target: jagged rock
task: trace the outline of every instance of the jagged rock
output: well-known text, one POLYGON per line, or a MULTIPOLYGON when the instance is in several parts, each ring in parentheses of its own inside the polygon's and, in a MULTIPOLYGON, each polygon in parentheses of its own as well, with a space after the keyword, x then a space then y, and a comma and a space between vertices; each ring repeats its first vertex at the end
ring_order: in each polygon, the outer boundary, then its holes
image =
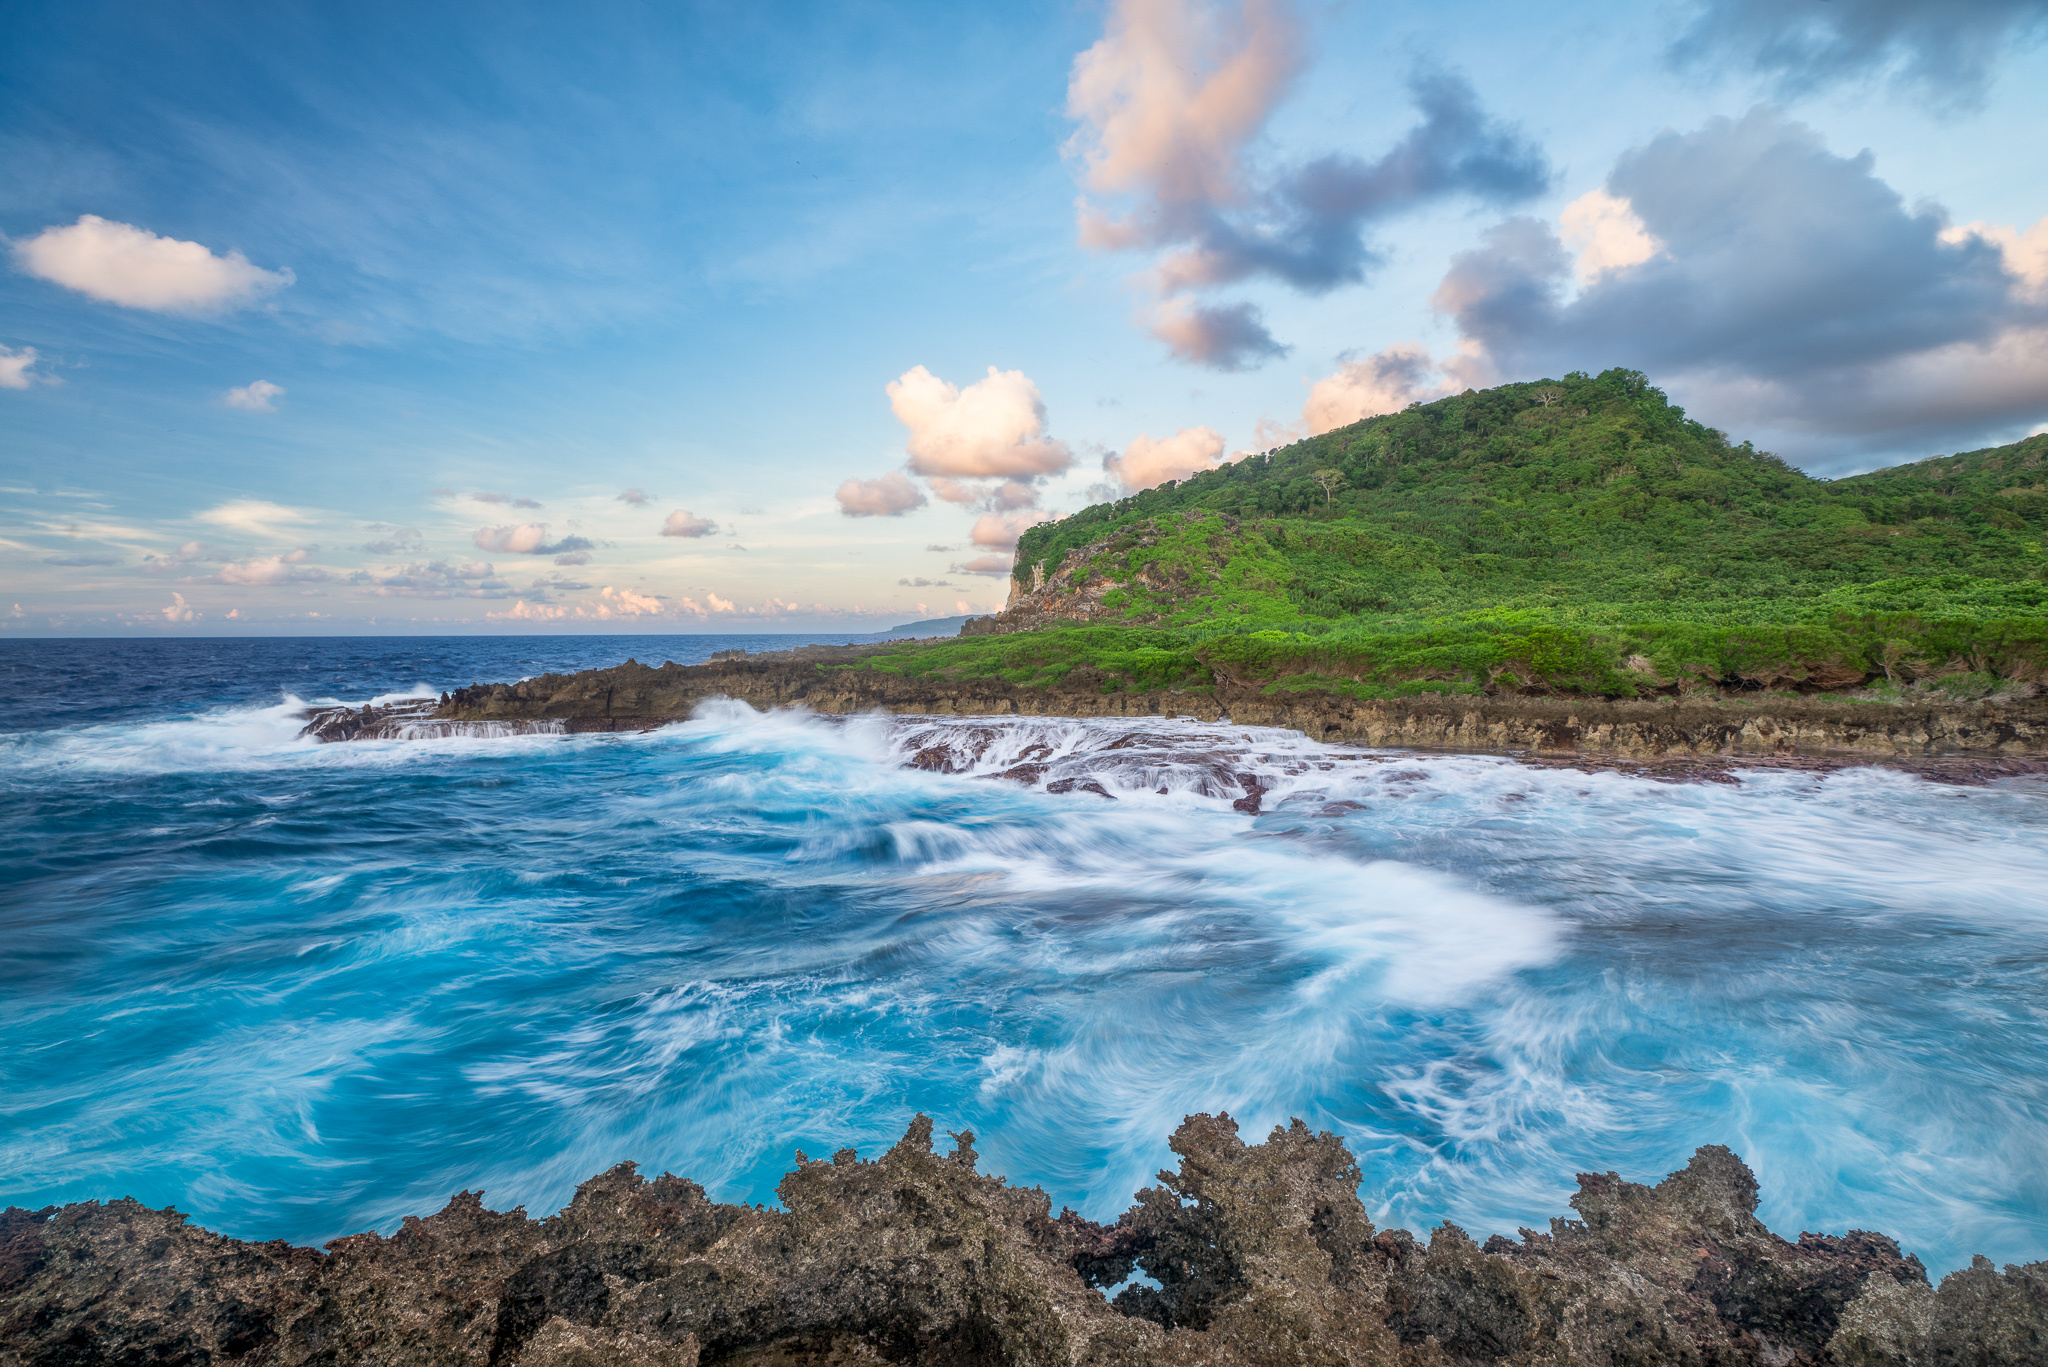
POLYGON ((1582 1174, 1573 1219, 1480 1244, 1448 1223, 1422 1244, 1404 1230, 1376 1231, 1358 1196, 1359 1170, 1340 1140, 1295 1122, 1248 1146, 1228 1115, 1196 1115, 1170 1141, 1181 1161, 1112 1226, 1051 1212, 1045 1194, 978 1173, 971 1132, 939 1155, 923 1115, 881 1159, 799 1160, 778 1188, 783 1210, 717 1204, 694 1182, 620 1165, 583 1184, 567 1208, 543 1220, 487 1210, 472 1191, 387 1238, 370 1233, 332 1241, 325 1251, 237 1241, 190 1226, 184 1215, 123 1200, 0 1214, 0 1366, 13 1367, 359 1364, 503 1367, 847 1367, 885 1362, 1093 1367, 1429 1367, 1695 1364, 1699 1367, 2038 1367, 2048 1356, 2048 1262, 1997 1270, 1983 1258, 1930 1289, 1920 1264, 1881 1234, 1775 1236, 1756 1219, 1756 1181, 1731 1151, 1711 1145, 1655 1187, 1582 1174))

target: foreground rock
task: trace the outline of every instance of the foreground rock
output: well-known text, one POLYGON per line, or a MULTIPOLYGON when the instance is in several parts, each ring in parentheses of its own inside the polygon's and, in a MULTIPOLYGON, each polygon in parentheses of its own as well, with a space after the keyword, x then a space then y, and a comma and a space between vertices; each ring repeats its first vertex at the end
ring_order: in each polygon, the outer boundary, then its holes
POLYGON ((1930 1288, 1921 1265, 1881 1234, 1774 1236, 1755 1218, 1756 1182, 1732 1152, 1710 1145, 1656 1187, 1582 1174, 1573 1219, 1480 1245, 1449 1224, 1421 1244, 1404 1230, 1376 1231, 1357 1195, 1359 1172, 1340 1140, 1295 1124, 1247 1147, 1228 1116, 1190 1116, 1171 1141, 1182 1161, 1112 1226, 1052 1212, 1045 1194, 978 1174, 971 1133, 941 1157, 923 1116, 879 1161, 805 1159, 778 1186, 784 1210, 714 1204, 696 1184, 668 1175, 646 1182, 626 1163, 582 1185, 568 1208, 544 1220, 490 1211, 469 1191, 387 1239, 369 1233, 330 1242, 325 1254, 280 1243, 248 1244, 190 1227, 183 1215, 122 1200, 0 1215, 0 1364, 478 1364, 482 1367, 692 1367, 696 1364, 1118 1364, 1381 1364, 1387 1367, 1464 1364, 1632 1364, 2036 1367, 2048 1359, 2048 1262, 1997 1270, 1983 1260, 1930 1288), (1154 1279, 1105 1297, 1136 1270, 1154 1279))

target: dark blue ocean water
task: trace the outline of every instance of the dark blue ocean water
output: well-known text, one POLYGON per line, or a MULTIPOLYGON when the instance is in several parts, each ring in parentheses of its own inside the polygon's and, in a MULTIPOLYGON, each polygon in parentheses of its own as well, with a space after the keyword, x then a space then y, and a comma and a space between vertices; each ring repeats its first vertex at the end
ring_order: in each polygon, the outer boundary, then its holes
POLYGON ((1184 1112, 1228 1108, 1251 1138, 1297 1114, 1352 1144, 1375 1218, 1419 1230, 1449 1217, 1481 1237, 1562 1214, 1578 1169, 1656 1179, 1704 1142, 1729 1143, 1757 1169, 1774 1229, 1887 1230, 1939 1271, 1982 1251, 2000 1262, 2048 1257, 2048 786, 2032 779, 1962 790, 1875 770, 1682 786, 1465 756, 1383 756, 1273 732, 1187 723, 842 721, 721 706, 652 734, 309 745, 296 739, 298 708, 602 664, 700 659, 732 637, 0 643, 11 731, 0 735, 0 1205, 134 1195, 243 1237, 317 1240, 433 1209, 463 1186, 540 1214, 622 1157, 696 1177, 724 1200, 768 1200, 793 1151, 885 1146, 918 1109, 981 1134, 986 1167, 1105 1218, 1170 1157, 1164 1140, 1184 1112), (986 778, 1040 747, 1116 796, 1050 793, 986 778), (1255 771, 1273 788, 1259 817, 1234 812, 1217 776, 1255 771), (936 738, 982 757, 958 776, 903 767, 936 738))

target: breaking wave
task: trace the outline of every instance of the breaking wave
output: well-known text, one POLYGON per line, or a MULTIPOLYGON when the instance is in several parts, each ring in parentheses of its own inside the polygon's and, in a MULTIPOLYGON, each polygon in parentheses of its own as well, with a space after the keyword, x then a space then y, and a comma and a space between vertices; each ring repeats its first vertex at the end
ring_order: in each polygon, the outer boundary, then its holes
POLYGON ((318 1238, 390 1222, 470 1185, 500 1204, 553 1209, 581 1177, 628 1156, 699 1178, 724 1199, 767 1200, 793 1149, 887 1144, 916 1108, 982 1133, 987 1166, 1103 1217, 1168 1159, 1163 1140, 1186 1111, 1228 1109, 1252 1132, 1296 1115, 1342 1134, 1361 1159, 1376 1218, 1417 1228, 1453 1218, 1482 1236, 1564 1212, 1559 1174, 1591 1167, 1654 1178, 1706 1142, 1729 1142, 1760 1171, 1773 1227, 1887 1229, 1938 1269, 1980 1251, 2007 1262, 2048 1254, 2048 1035, 2039 1028, 2048 926, 2048 794, 2037 781, 1952 789, 1877 770, 1752 774, 1733 784, 1673 784, 1470 756, 1374 753, 1269 730, 1188 721, 824 718, 713 704, 690 722, 635 736, 490 735, 419 722, 419 738, 318 745, 297 738, 311 701, 0 736, 7 831, 0 1165, 13 1204, 132 1194, 248 1237, 318 1238))

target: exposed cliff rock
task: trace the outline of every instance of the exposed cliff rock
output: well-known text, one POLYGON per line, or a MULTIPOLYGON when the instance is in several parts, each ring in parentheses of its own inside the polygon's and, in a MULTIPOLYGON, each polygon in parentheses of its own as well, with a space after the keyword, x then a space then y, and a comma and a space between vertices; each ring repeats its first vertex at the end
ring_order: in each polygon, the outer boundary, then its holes
POLYGON ((1178 716, 1293 729, 1319 740, 1385 746, 1535 754, 1658 757, 1840 755, 1923 761, 1946 755, 2004 762, 2015 773, 2031 767, 2027 757, 2048 756, 2048 701, 1887 704, 1771 694, 1642 699, 1436 695, 1369 701, 1310 691, 1272 692, 1226 681, 1203 690, 1108 691, 1083 667, 1056 688, 1024 687, 999 678, 908 677, 864 666, 874 647, 820 647, 763 655, 732 654, 698 666, 624 664, 613 668, 457 689, 434 706, 398 704, 409 712, 341 709, 315 719, 306 733, 326 740, 490 730, 631 731, 686 719, 706 698, 728 696, 761 708, 799 705, 830 714, 880 712, 927 715, 1178 716))
POLYGON ((1756 1181, 1732 1152, 1710 1145, 1656 1187, 1582 1174, 1574 1218, 1481 1245, 1447 1224, 1421 1243, 1404 1230, 1376 1231, 1357 1195, 1359 1170, 1339 1139, 1295 1123, 1247 1147, 1229 1116, 1196 1115, 1171 1139, 1181 1162, 1112 1226, 1052 1212, 1046 1194, 978 1174, 971 1133, 939 1155, 924 1116, 879 1160, 799 1158, 778 1188, 783 1210, 712 1203, 698 1185, 666 1174, 647 1182, 627 1163, 583 1184, 568 1208, 546 1219, 488 1211, 471 1191, 386 1239, 370 1233, 332 1241, 325 1252, 224 1238, 128 1200, 0 1215, 0 1365, 88 1367, 116 1364, 475 1364, 479 1367, 695 1367, 699 1364, 1117 1364, 1347 1364, 1406 1367, 1662 1364, 1873 1367, 2017 1366, 2048 1361, 2048 1262, 1996 1270, 1984 1259, 1930 1287, 1920 1264, 1878 1233, 1780 1239, 1755 1219, 1756 1181))

